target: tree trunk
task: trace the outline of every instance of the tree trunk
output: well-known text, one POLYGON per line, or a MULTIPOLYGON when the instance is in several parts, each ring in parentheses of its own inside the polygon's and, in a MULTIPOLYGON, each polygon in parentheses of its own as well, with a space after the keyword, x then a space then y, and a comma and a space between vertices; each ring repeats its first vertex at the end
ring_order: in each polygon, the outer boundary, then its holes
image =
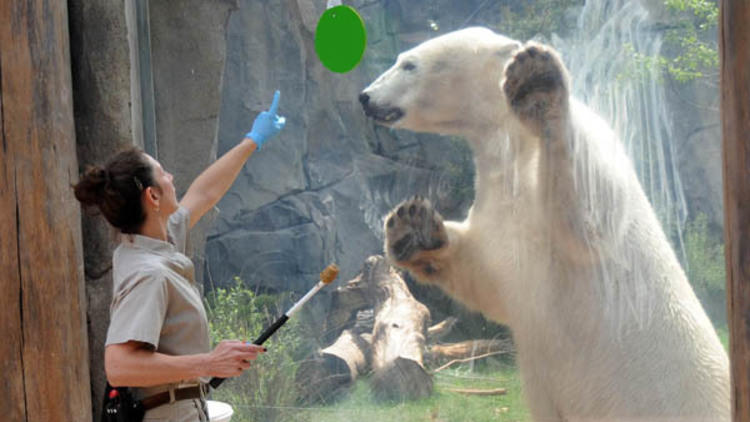
POLYGON ((0 1, 0 152, 0 292, 0 335, 2 339, 0 373, 3 377, 0 399, 4 421, 91 421, 91 416, 82 250, 79 207, 69 188, 78 178, 71 90, 67 2, 34 0, 20 1, 0 1))
POLYGON ((412 296, 405 282, 388 264, 382 256, 368 258, 363 273, 363 279, 375 287, 375 323, 373 331, 373 367, 372 390, 376 398, 388 400, 405 400, 427 397, 432 393, 433 385, 431 375, 425 370, 423 362, 426 332, 430 317, 429 310, 412 296))
POLYGON ((735 421, 746 421, 750 420, 750 312, 750 209, 747 204, 750 197, 750 145, 749 141, 750 127, 750 72, 747 65, 750 60, 750 30, 747 23, 750 18, 750 4, 746 1, 721 0, 720 30, 721 80, 724 180, 724 196, 727 285, 728 312, 730 331, 730 359, 732 367, 732 412, 735 421))

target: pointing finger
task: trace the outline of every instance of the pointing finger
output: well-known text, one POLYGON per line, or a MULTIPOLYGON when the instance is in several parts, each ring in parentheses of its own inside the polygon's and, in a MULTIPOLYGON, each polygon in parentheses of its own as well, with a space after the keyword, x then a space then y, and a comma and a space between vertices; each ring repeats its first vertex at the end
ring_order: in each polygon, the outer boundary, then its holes
POLYGON ((270 107, 269 111, 272 115, 276 115, 277 113, 280 96, 280 92, 276 89, 274 96, 271 107, 270 107))

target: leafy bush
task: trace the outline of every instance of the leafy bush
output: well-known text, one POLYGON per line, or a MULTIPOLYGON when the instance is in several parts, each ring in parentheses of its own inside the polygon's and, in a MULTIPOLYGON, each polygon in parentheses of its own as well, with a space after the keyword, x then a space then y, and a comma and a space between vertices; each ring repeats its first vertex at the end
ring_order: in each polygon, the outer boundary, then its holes
MULTIPOLYGON (((294 405, 296 401, 295 372, 301 359, 310 349, 303 339, 301 326, 295 319, 291 319, 263 344, 269 349, 265 354, 261 355, 242 376, 225 381, 213 394, 214 399, 229 403, 236 409, 232 421, 245 421, 262 420, 269 421, 282 420, 283 409, 294 405)), ((283 312, 280 305, 288 300, 287 295, 257 295, 243 285, 239 278, 235 278, 235 285, 228 289, 218 288, 207 295, 206 303, 211 337, 214 345, 223 339, 236 339, 252 341, 267 327, 273 323, 283 312)))
POLYGON ((714 35, 717 27, 719 10, 716 3, 708 0, 665 0, 665 9, 673 15, 673 23, 665 31, 666 50, 672 51, 672 54, 650 57, 635 51, 632 45, 626 46, 626 53, 632 57, 632 61, 619 77, 637 77, 645 75, 652 69, 659 69, 679 82, 698 80, 714 85, 718 77, 719 55, 714 35))
POLYGON ((725 298, 726 284, 726 271, 724 253, 724 246, 720 236, 711 232, 707 216, 700 212, 692 221, 687 224, 684 235, 686 257, 687 261, 685 266, 687 275, 696 293, 701 299, 715 324, 720 326, 726 324, 725 298))

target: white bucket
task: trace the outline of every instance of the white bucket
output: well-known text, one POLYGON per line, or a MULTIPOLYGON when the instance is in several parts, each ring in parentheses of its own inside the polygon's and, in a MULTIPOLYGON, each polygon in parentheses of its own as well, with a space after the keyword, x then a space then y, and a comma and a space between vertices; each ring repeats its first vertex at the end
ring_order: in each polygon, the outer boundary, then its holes
POLYGON ((234 412, 232 408, 229 404, 222 402, 211 400, 207 400, 207 405, 210 422, 229 422, 234 412))

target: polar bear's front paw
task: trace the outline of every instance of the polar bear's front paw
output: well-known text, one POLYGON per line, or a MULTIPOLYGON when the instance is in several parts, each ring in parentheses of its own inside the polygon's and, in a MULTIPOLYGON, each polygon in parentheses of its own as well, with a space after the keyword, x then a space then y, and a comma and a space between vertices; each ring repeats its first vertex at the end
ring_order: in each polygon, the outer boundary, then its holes
POLYGON ((563 116, 567 110, 568 104, 568 80, 565 68, 556 52, 550 48, 531 42, 517 52, 505 69, 505 79, 502 86, 508 102, 511 108, 527 126, 536 132, 543 132, 555 118, 563 116))
MULTIPOLYGON (((442 218, 427 199, 415 197, 401 203, 387 216, 385 225, 386 249, 389 256, 397 263, 403 265, 414 264, 424 258, 420 252, 433 251, 447 246, 448 240, 442 218)), ((424 268, 427 272, 430 272, 429 268, 424 268)))

